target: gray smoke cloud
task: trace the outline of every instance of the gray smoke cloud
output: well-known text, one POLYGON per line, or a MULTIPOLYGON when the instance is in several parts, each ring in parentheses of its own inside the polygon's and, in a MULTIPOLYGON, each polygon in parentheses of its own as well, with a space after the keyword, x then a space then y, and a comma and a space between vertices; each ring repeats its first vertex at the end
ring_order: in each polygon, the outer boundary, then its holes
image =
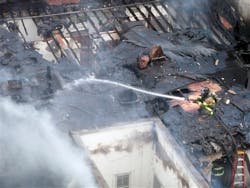
POLYGON ((207 1, 209 0, 190 0, 186 1, 180 0, 165 0, 165 2, 173 19, 172 22, 174 26, 174 27, 179 28, 191 28, 189 27, 202 28, 207 29, 208 19, 207 17, 209 13, 210 7, 213 3, 212 4, 213 0, 207 1))
POLYGON ((50 188, 54 187, 59 188, 65 187, 69 188, 84 187, 91 188, 97 187, 88 165, 84 160, 84 154, 75 148, 73 146, 68 138, 55 129, 49 113, 47 112, 37 111, 32 105, 16 104, 9 99, 4 98, 0 98, 0 188, 13 188, 17 187, 24 188, 38 188, 42 187, 46 188, 50 188))
POLYGON ((165 0, 166 3, 172 7, 173 7, 177 10, 179 10, 183 12, 190 13, 196 9, 197 10, 203 11, 208 8, 207 5, 208 5, 214 0, 207 1, 209 0, 190 0, 186 1, 180 0, 165 0))

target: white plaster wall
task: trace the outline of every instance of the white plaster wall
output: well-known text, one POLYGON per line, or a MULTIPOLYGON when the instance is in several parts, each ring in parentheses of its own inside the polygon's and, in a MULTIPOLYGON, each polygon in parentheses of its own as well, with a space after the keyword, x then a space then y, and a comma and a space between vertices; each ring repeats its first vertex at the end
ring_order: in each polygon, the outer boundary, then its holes
POLYGON ((140 140, 131 140, 138 135, 145 133, 151 133, 152 127, 147 124, 142 123, 141 126, 136 126, 132 125, 124 127, 120 127, 119 129, 105 129, 100 132, 93 132, 85 135, 81 137, 81 141, 83 142, 85 146, 90 152, 90 157, 100 172, 110 188, 116 188, 116 175, 127 173, 130 173, 130 188, 151 188, 153 183, 153 144, 152 140, 146 143, 140 140), (109 152, 105 154, 100 152, 93 154, 93 151, 102 146, 110 146, 109 152), (129 147, 131 148, 131 151, 115 151, 114 147, 118 145, 124 148, 129 147))
MULTIPOLYGON (((179 176, 183 178, 188 183, 188 187, 193 188, 198 188, 202 187, 204 188, 208 188, 208 184, 204 183, 204 179, 202 177, 193 166, 192 164, 187 158, 184 152, 176 142, 169 132, 163 130, 163 128, 161 127, 156 126, 155 128, 157 134, 158 142, 164 149, 167 154, 167 156, 160 156, 164 159, 166 159, 166 161, 171 160, 171 162, 175 167, 178 170, 179 176)), ((186 188, 182 184, 180 179, 177 180, 177 173, 173 172, 172 170, 161 165, 162 162, 159 162, 159 158, 155 155, 154 164, 154 168, 156 176, 163 185, 164 188, 186 188)))
POLYGON ((150 132, 152 131, 152 125, 150 125, 146 123, 142 123, 140 124, 133 124, 126 126, 122 126, 116 129, 116 127, 108 128, 103 129, 101 130, 90 132, 83 132, 78 134, 82 135, 80 137, 81 141, 86 148, 91 151, 91 150, 96 149, 98 145, 110 145, 108 146, 117 145, 118 144, 116 143, 122 140, 126 140, 130 141, 132 137, 137 135, 141 133, 150 132))
POLYGON ((154 159, 154 164, 153 164, 155 176, 157 177, 162 186, 162 188, 187 188, 182 184, 180 179, 178 177, 176 172, 167 166, 163 166, 163 164, 161 160, 156 155, 154 159))
POLYGON ((151 188, 153 181, 153 169, 152 171, 153 164, 153 160, 152 143, 144 145, 143 147, 136 145, 133 150, 134 151, 128 152, 117 152, 113 151, 106 155, 102 154, 92 154, 91 157, 94 162, 106 181, 110 188, 116 188, 116 175, 127 173, 131 174, 130 175, 130 188, 151 188))
POLYGON ((116 175, 127 173, 130 173, 130 188, 153 188, 153 181, 155 175, 162 185, 162 188, 185 188, 184 184, 182 184, 182 180, 186 181, 189 188, 208 188, 207 184, 201 176, 192 165, 190 161, 185 156, 185 154, 165 127, 158 122, 161 126, 154 126, 154 122, 148 122, 144 123, 135 123, 127 126, 111 127, 98 131, 78 133, 80 141, 89 152, 89 156, 96 166, 109 186, 111 188, 116 188, 116 175), (156 155, 155 145, 152 140, 147 139, 143 140, 131 139, 138 135, 144 135, 144 133, 151 133, 155 131, 158 139, 158 144, 161 144, 166 156, 156 155), (178 173, 170 168, 165 164, 162 163, 162 159, 171 160, 172 166, 174 166, 178 173), (117 145, 121 146, 122 150, 116 148, 117 145), (130 145, 131 147, 126 147, 130 145))

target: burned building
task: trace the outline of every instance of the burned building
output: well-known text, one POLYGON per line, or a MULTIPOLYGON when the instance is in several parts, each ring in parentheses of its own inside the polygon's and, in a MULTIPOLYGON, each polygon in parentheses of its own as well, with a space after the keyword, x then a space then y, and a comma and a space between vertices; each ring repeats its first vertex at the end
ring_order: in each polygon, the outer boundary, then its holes
POLYGON ((249 127, 250 117, 249 52, 248 21, 247 2, 225 2, 201 0, 186 2, 179 0, 143 1, 46 1, 1 2, 0 50, 0 92, 1 96, 0 119, 1 124, 0 145, 1 156, 0 165, 4 170, 0 170, 0 187, 72 187, 85 187, 76 180, 81 177, 84 182, 89 182, 88 178, 84 179, 82 171, 85 167, 94 174, 85 177, 93 177, 87 187, 176 187, 229 187, 237 184, 243 187, 249 186, 248 158, 250 139, 249 127), (123 134, 133 126, 139 136, 133 137, 134 131, 123 134), (143 179, 138 178, 138 171, 144 172, 143 179), (24 173, 18 174, 17 165, 24 173), (85 165, 77 167, 83 160, 85 165), (49 127, 53 127, 57 131, 51 131, 49 127), (27 163, 28 170, 22 162, 27 163), (84 152, 85 158, 80 155, 84 152), (128 165, 123 167, 122 162, 128 165), (68 174, 67 169, 72 173, 68 174))

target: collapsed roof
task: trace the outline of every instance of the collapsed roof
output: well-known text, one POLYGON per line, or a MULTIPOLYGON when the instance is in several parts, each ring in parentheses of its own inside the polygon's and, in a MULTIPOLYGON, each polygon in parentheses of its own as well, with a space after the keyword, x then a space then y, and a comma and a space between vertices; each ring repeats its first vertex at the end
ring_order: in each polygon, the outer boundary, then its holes
POLYGON ((53 9, 48 6, 43 7, 31 6, 20 9, 14 6, 10 9, 4 9, 0 34, 1 56, 0 71, 2 75, 1 80, 1 95, 10 97, 18 103, 28 103, 33 105, 38 109, 46 109, 52 114, 58 128, 65 132, 86 128, 95 130, 99 127, 108 126, 112 123, 156 116, 160 118, 192 158, 193 162, 205 169, 209 165, 201 159, 212 154, 231 155, 236 146, 248 147, 250 141, 249 128, 250 116, 249 83, 247 79, 248 59, 248 44, 242 41, 238 42, 231 30, 227 30, 221 26, 218 17, 205 8, 211 3, 204 1, 195 2, 191 5, 184 4, 180 5, 174 1, 156 2, 127 4, 96 9, 87 9, 75 5, 63 6, 53 9), (83 80, 92 74, 98 78, 118 81, 127 84, 161 93, 176 95, 193 99, 198 97, 202 88, 207 87, 218 96, 219 101, 216 107, 216 115, 210 116, 199 113, 199 106, 191 101, 171 101, 129 91, 113 86, 96 83, 87 83, 83 80), (137 65, 137 58, 154 45, 160 45, 166 57, 153 62, 144 70, 139 69, 137 65), (27 37, 34 28, 38 40, 33 40, 27 37), (27 19, 33 23, 32 27, 27 23, 27 19))

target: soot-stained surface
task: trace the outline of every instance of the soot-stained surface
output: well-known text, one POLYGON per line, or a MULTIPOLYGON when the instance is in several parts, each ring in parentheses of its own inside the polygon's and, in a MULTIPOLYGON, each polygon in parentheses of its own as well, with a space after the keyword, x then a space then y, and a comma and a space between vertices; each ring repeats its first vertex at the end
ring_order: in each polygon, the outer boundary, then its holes
MULTIPOLYGON (((83 64, 79 65, 62 58, 58 64, 46 61, 35 49, 25 48, 17 33, 7 31, 4 27, 0 27, 0 71, 1 75, 0 82, 1 86, 0 91, 1 95, 11 97, 16 103, 29 103, 39 109, 46 110, 52 115, 56 128, 66 133, 73 130, 92 129, 108 126, 113 123, 131 121, 154 116, 158 116, 171 131, 180 145, 184 147, 188 155, 192 156, 193 162, 200 166, 205 167, 204 161, 199 161, 201 157, 219 153, 230 155, 237 145, 247 147, 250 141, 249 137, 249 114, 250 106, 249 102, 250 92, 246 88, 246 71, 236 63, 236 59, 232 57, 232 48, 228 48, 229 41, 224 49, 222 44, 215 44, 214 34, 209 26, 203 27, 203 29, 185 28, 185 24, 181 22, 175 22, 175 28, 172 32, 160 34, 148 28, 140 26, 133 27, 123 34, 122 39, 116 47, 97 52, 89 65, 83 64), (97 78, 111 80, 157 92, 186 97, 185 101, 172 101, 129 91, 125 89, 105 84, 86 81, 91 75, 97 78), (136 58, 154 45, 160 45, 166 57, 164 60, 151 62, 145 70, 138 69, 136 58), (201 110, 198 104, 193 101, 199 97, 203 87, 208 87, 216 95, 218 100, 215 110, 215 114, 212 116, 201 110)), ((202 22, 208 22, 207 18, 203 18, 202 22)), ((171 13, 175 14, 173 5, 171 13)))
POLYGON ((247 123, 248 102, 249 90, 245 89, 244 82, 246 78, 246 74, 245 70, 238 66, 235 59, 230 58, 226 50, 219 49, 207 40, 196 40, 199 34, 192 30, 192 34, 197 37, 189 38, 187 35, 188 31, 182 32, 179 31, 171 33, 159 35, 153 31, 140 27, 136 27, 124 34, 124 41, 119 44, 107 57, 111 57, 99 63, 100 71, 96 73, 102 78, 116 80, 123 83, 127 83, 158 92, 183 96, 190 99, 190 101, 165 101, 170 107, 158 108, 162 106, 162 99, 160 102, 147 97, 143 98, 150 115, 160 117, 165 124, 172 132, 178 141, 186 150, 189 155, 197 157, 192 158, 194 163, 205 168, 207 164, 203 161, 199 161, 200 158, 218 153, 222 153, 230 156, 236 147, 245 147, 248 143, 248 138, 249 127, 247 123), (137 65, 137 58, 145 49, 150 48, 153 44, 161 45, 167 59, 163 61, 158 61, 151 63, 147 69, 140 70, 137 65), (198 98, 204 86, 210 88, 211 92, 216 94, 218 100, 215 110, 215 115, 211 116, 204 111, 200 109, 199 105, 191 101, 198 98), (102 66, 104 61, 106 66, 102 66))

